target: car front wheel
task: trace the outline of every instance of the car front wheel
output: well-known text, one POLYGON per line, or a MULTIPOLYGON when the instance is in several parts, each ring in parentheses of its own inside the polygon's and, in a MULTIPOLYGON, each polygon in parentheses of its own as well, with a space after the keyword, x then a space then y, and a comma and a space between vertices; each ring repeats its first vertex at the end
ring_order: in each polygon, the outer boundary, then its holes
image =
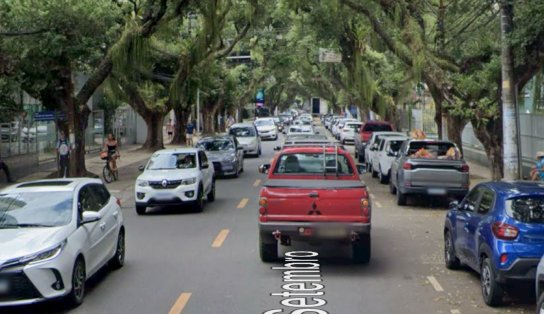
POLYGON ((503 290, 499 283, 496 282, 496 277, 490 261, 487 257, 482 261, 481 270, 481 286, 483 298, 485 303, 490 306, 497 306, 501 304, 503 295, 503 290))
POLYGON ((110 264, 113 269, 119 269, 123 267, 124 266, 125 256, 125 235, 124 230, 121 230, 118 236, 116 250, 115 254, 110 261, 110 264))
POLYGON ((444 250, 445 256, 444 256, 446 268, 451 269, 458 269, 460 265, 460 261, 456 256, 454 244, 452 236, 449 230, 445 232, 444 237, 444 250))
POLYGON ((544 314, 544 293, 542 293, 539 298, 537 304, 537 309, 536 313, 539 314, 544 314))
POLYGON ((82 257, 78 257, 75 262, 72 275, 72 288, 70 293, 66 297, 67 301, 72 307, 76 307, 82 304, 84 299, 85 293, 86 272, 85 268, 85 264, 82 257))
POLYGON ((215 201, 215 192, 216 194, 215 180, 213 180, 212 183, 211 189, 209 193, 207 195, 207 199, 210 203, 211 202, 215 201))
POLYGON ((146 211, 146 206, 136 205, 136 211, 138 215, 145 215, 146 211))

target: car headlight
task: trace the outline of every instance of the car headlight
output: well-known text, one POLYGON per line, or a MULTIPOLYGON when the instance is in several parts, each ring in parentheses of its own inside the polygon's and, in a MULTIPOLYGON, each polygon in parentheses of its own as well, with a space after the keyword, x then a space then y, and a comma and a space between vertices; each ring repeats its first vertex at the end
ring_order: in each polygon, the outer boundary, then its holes
POLYGON ((184 185, 191 185, 196 183, 197 179, 196 177, 193 178, 183 179, 181 184, 184 185))
POLYGON ((61 253, 65 246, 67 242, 67 240, 65 240, 60 243, 52 248, 36 253, 23 257, 19 259, 19 263, 26 264, 31 264, 43 262, 49 260, 51 260, 57 257, 61 253))
POLYGON ((146 180, 137 180, 137 185, 141 187, 145 187, 149 185, 148 181, 146 180))
POLYGON ((236 154, 234 153, 230 154, 229 155, 224 157, 223 160, 223 161, 228 162, 235 162, 236 160, 236 154))

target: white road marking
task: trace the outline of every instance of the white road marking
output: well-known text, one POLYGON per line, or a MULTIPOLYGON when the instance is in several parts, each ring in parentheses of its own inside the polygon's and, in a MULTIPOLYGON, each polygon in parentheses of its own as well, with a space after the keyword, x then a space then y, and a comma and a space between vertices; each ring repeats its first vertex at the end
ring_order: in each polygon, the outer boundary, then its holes
POLYGON ((453 309, 449 312, 451 312, 451 314, 461 314, 461 311, 457 309, 453 309))
POLYGON ((434 276, 427 276, 427 278, 433 287, 437 292, 443 292, 444 290, 440 284, 434 276))
POLYGON ((375 199, 375 195, 372 193, 369 194, 372 199, 375 199))
POLYGON ((378 208, 382 208, 383 207, 381 203, 377 201, 375 201, 375 203, 378 208))
POLYGON ((122 191, 120 190, 109 190, 109 192, 114 193, 119 193, 122 191))
POLYGON ((258 179, 254 182, 253 186, 256 187, 257 187, 261 184, 261 180, 259 179, 258 179))

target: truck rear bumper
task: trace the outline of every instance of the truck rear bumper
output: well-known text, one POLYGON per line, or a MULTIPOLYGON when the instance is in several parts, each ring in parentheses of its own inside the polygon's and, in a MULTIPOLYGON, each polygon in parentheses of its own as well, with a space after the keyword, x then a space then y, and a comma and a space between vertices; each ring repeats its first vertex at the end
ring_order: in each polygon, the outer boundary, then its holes
POLYGON ((468 189, 464 188, 439 187, 401 187, 400 190, 403 194, 413 194, 432 195, 436 195, 441 196, 439 195, 447 196, 445 195, 456 196, 463 196, 468 193, 468 189), (439 193, 433 193, 433 191, 437 191, 439 193), (443 190, 443 194, 442 191, 440 191, 443 190))
POLYGON ((259 222, 259 229, 261 233, 272 234, 279 232, 282 236, 286 236, 299 238, 310 237, 320 237, 321 233, 323 238, 349 238, 360 235, 370 235, 371 229, 371 223, 339 223, 329 222, 325 223, 313 222, 267 222, 265 223, 259 222), (333 230, 338 234, 327 234, 333 230))

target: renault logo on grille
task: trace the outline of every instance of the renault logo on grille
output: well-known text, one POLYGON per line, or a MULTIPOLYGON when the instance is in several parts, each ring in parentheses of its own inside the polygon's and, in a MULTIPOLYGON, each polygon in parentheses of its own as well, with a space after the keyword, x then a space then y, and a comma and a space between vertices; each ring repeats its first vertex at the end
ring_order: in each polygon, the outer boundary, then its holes
POLYGON ((165 178, 164 180, 162 180, 161 184, 163 188, 166 188, 168 186, 168 182, 165 178))
POLYGON ((318 209, 317 211, 317 205, 315 201, 312 204, 312 208, 308 213, 308 215, 321 215, 321 213, 318 209))

